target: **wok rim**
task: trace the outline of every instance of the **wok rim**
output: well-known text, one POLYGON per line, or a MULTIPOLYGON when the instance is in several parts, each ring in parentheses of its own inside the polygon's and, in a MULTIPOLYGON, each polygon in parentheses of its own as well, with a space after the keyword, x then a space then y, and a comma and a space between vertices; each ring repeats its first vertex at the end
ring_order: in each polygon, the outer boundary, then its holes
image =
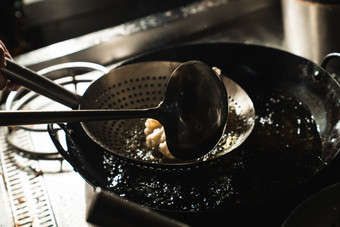
MULTIPOLYGON (((89 138, 100 146, 104 149, 114 154, 115 156, 120 157, 132 162, 136 165, 144 166, 143 165, 150 167, 151 168, 174 167, 179 168, 184 167, 182 168, 191 167, 197 165, 197 164, 209 162, 229 154, 229 153, 237 151, 237 149, 250 135, 255 125, 255 112, 248 111, 248 115, 250 115, 248 120, 246 133, 242 134, 241 138, 237 140, 233 146, 215 157, 204 160, 195 160, 197 159, 189 160, 184 160, 176 159, 176 162, 167 162, 163 163, 155 162, 148 160, 138 160, 122 155, 118 154, 118 152, 113 149, 109 149, 104 145, 90 132, 86 126, 87 122, 80 122, 83 129, 86 133, 89 138)), ((244 99, 247 100, 246 105, 252 105, 254 110, 254 106, 252 101, 247 93, 243 88, 230 78, 226 76, 222 72, 221 76, 221 80, 226 88, 227 89, 230 83, 234 89, 238 89, 245 94, 244 99)), ((139 62, 121 66, 123 67, 138 67, 139 65, 160 63, 168 65, 178 65, 182 62, 174 61, 161 61, 155 61, 139 62)), ((82 101, 87 98, 86 94, 92 85, 100 84, 103 79, 105 82, 105 77, 110 75, 109 73, 103 75, 103 76, 92 82, 83 95, 79 105, 78 104, 78 109, 82 110, 82 101)), ((222 136, 221 138, 214 148, 209 152, 213 151, 222 139, 222 136)), ((230 109, 230 104, 228 99, 228 107, 228 112, 230 109)), ((226 132, 228 121, 227 123, 223 134, 226 132)), ((117 69, 122 69, 119 66, 117 69)))

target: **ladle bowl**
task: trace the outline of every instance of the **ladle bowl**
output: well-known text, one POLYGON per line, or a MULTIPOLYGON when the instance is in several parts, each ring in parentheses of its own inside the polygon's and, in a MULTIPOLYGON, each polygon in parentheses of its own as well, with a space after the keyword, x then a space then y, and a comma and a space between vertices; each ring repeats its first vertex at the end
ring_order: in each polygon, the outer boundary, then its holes
POLYGON ((214 148, 221 138, 224 132, 227 121, 228 111, 228 97, 226 89, 219 76, 207 65, 201 62, 195 61, 190 61, 179 65, 171 76, 168 83, 164 100, 159 106, 161 110, 159 116, 156 117, 164 127, 166 136, 166 141, 170 152, 176 157, 184 160, 188 160, 198 158, 204 155, 214 148))

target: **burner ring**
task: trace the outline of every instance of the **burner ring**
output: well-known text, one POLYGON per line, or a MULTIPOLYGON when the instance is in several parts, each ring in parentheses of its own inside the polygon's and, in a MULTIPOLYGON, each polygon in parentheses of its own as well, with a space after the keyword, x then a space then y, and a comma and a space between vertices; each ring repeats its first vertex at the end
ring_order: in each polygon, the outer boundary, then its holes
MULTIPOLYGON (((50 160, 61 160, 63 159, 56 149, 47 132, 47 124, 43 125, 34 125, 10 127, 6 136, 6 140, 14 149, 17 153, 27 158, 33 159, 50 160)), ((109 72, 107 68, 98 64, 86 62, 71 62, 51 66, 41 70, 38 73, 47 77, 77 93, 84 92, 88 86, 92 81, 109 72)), ((35 109, 35 110, 58 109, 62 109, 69 108, 29 90, 21 88, 17 91, 10 92, 6 100, 5 109, 10 110, 35 109)))

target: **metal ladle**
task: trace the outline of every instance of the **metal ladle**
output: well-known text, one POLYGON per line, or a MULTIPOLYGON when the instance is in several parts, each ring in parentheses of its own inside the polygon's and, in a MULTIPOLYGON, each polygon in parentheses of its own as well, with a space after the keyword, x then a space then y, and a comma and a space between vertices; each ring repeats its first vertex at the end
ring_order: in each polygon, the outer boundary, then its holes
MULTIPOLYGON (((228 114, 228 96, 224 85, 219 76, 207 65, 198 61, 190 61, 182 64, 175 69, 168 82, 164 100, 157 107, 145 109, 89 109, 61 111, 0 111, 0 126, 32 124, 74 122, 139 118, 153 118, 158 120, 164 127, 166 135, 166 141, 170 152, 177 158, 186 160, 193 159, 200 157, 214 148, 224 133, 228 114)), ((34 72, 7 59, 7 67, 0 70, 9 79, 56 101, 66 105, 76 107, 81 99, 81 97, 63 88, 46 78, 44 78, 34 72), (58 94, 49 91, 57 89, 61 92, 58 94)))

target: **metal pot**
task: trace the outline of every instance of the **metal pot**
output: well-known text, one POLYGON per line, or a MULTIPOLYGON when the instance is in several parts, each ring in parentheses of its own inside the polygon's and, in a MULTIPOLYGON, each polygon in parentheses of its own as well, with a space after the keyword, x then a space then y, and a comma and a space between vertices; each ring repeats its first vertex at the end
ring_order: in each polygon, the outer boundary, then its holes
POLYGON ((339 23, 340 19, 340 0, 281 0, 283 16, 285 40, 289 51, 296 54, 307 58, 319 64, 321 63, 325 55, 331 52, 340 51, 340 27, 339 23))

